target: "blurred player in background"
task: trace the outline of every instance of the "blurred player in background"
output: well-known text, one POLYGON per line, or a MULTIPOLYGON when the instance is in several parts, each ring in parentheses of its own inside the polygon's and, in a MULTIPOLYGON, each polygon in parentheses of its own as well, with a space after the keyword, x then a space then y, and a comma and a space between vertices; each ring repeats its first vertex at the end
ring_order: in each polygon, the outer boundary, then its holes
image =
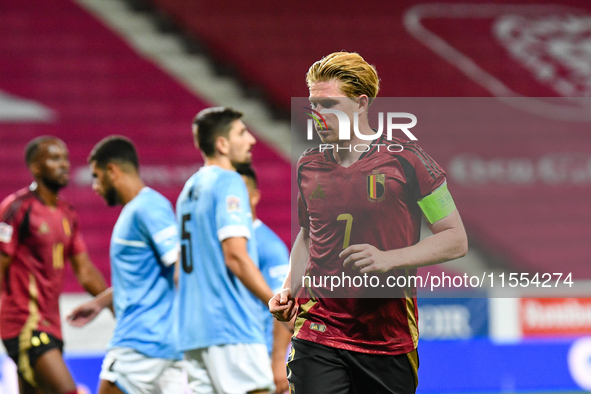
MULTIPOLYGON (((247 187, 253 219, 254 235, 256 239, 260 270, 267 283, 275 293, 279 292, 289 269, 289 253, 285 244, 270 228, 257 218, 256 209, 261 197, 261 193, 258 186, 256 173, 250 164, 239 165, 237 169, 247 187)), ((288 328, 282 323, 273 319, 273 316, 269 313, 267 305, 261 305, 261 319, 264 323, 266 343, 271 360, 276 389, 277 392, 282 393, 288 390, 288 385, 285 364, 286 355, 292 334, 288 328)))
POLYGON ((7 197, 0 205, 0 286, 2 293, 0 318, 1 336, 8 353, 17 365, 20 394, 52 393, 65 394, 76 394, 76 385, 62 357, 63 346, 59 308, 59 296, 63 288, 64 274, 64 261, 69 260, 80 283, 90 294, 97 295, 106 289, 105 280, 88 258, 85 244, 79 230, 78 217, 72 206, 58 199, 59 190, 68 185, 70 165, 66 145, 59 138, 44 135, 29 142, 25 150, 25 161, 34 179, 30 186, 7 197))
POLYGON ((109 206, 123 205, 122 210, 113 230, 110 248, 112 287, 89 302, 75 309, 69 317, 70 324, 80 327, 96 317, 103 308, 114 305, 116 320, 116 326, 105 357, 100 375, 99 394, 149 394, 153 393, 176 394, 182 393, 181 371, 175 362, 182 356, 177 350, 177 331, 174 308, 175 290, 173 279, 175 263, 178 259, 179 245, 178 231, 172 205, 164 196, 144 184, 139 175, 139 166, 137 152, 132 142, 124 137, 112 136, 104 139, 95 146, 88 159, 92 170, 94 191, 106 200, 109 206))
POLYGON ((268 393, 273 386, 273 377, 264 337, 263 324, 249 292, 265 303, 273 294, 259 270, 256 244, 252 229, 252 218, 246 186, 236 170, 237 165, 250 162, 252 146, 257 142, 241 120, 242 113, 223 107, 205 109, 196 115, 193 124, 194 141, 204 157, 204 166, 188 180, 177 201, 177 216, 181 231, 181 270, 179 279, 180 343, 185 355, 189 386, 195 393, 268 393))
POLYGON ((295 267, 307 267, 307 275, 314 277, 329 275, 416 275, 416 268, 442 262, 463 256, 467 251, 467 238, 462 222, 447 188, 445 173, 415 142, 396 139, 388 140, 384 134, 367 150, 350 147, 368 142, 351 133, 351 140, 339 140, 339 121, 334 113, 321 113, 322 109, 339 110, 348 115, 352 126, 355 112, 359 117, 360 134, 375 135, 368 122, 368 109, 379 88, 377 71, 357 54, 342 52, 332 54, 313 64, 306 77, 312 109, 319 112, 325 120, 315 128, 323 143, 340 147, 322 152, 317 148, 306 151, 298 160, 298 216, 301 229, 292 249, 290 274, 284 284, 284 289, 271 300, 270 309, 279 320, 289 320, 297 314, 292 350, 288 363, 290 387, 297 393, 349 394, 354 393, 414 393, 417 385, 418 355, 418 314, 415 288, 395 290, 395 298, 371 298, 367 288, 350 288, 344 298, 332 298, 326 288, 307 288, 315 298, 306 293, 292 294, 292 275, 295 267), (426 217, 433 235, 419 242, 422 212, 426 217), (296 306, 292 297, 298 297, 296 306))

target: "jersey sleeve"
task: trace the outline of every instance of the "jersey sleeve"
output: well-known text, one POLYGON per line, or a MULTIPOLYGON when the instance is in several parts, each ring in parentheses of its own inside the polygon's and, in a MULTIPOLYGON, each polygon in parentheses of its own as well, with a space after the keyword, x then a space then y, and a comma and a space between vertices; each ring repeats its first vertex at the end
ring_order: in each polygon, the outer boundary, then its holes
POLYGON ((418 189, 416 194, 417 200, 430 194, 445 183, 446 179, 446 175, 444 170, 428 155, 416 144, 410 144, 404 148, 409 153, 408 157, 414 168, 418 189))
POLYGON ((225 175, 220 187, 217 192, 216 196, 215 215, 217 235, 220 242, 228 238, 239 237, 243 237, 250 239, 251 235, 252 217, 247 189, 242 179, 238 173, 229 173, 225 175))
POLYGON ((67 252, 67 256, 70 257, 88 251, 80 229, 78 215, 74 212, 72 212, 71 223, 71 241, 69 249, 67 252))
POLYGON ((169 266, 173 264, 177 261, 180 249, 180 243, 177 224, 171 204, 167 201, 159 201, 152 204, 148 204, 138 211, 136 219, 139 227, 142 234, 157 253, 160 260, 165 266, 169 266))
POLYGON ((10 257, 14 256, 18 242, 18 237, 19 217, 21 205, 15 201, 5 200, 0 207, 0 252, 10 257))

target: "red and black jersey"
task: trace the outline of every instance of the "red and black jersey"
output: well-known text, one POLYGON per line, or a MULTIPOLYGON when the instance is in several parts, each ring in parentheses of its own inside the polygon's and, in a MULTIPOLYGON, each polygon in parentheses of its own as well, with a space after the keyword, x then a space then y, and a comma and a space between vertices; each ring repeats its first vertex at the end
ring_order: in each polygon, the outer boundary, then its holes
MULTIPOLYGON (((346 275, 350 277, 359 276, 358 271, 343 267, 343 259, 338 256, 347 245, 370 244, 383 251, 411 246, 419 241, 422 212, 416 201, 431 193, 445 182, 445 172, 415 143, 401 140, 389 141, 382 137, 354 163, 346 168, 335 162, 331 148, 321 153, 318 148, 306 151, 299 160, 297 165, 298 197, 298 215, 300 226, 310 231, 310 257, 306 274, 310 278, 346 275)), ((298 298, 299 309, 296 324, 296 337, 329 346, 360 352, 383 354, 404 354, 416 349, 418 337, 418 314, 416 304, 416 288, 388 289, 388 298, 375 298, 375 289, 364 286, 347 288, 346 298, 332 298, 328 289, 311 285, 307 290, 311 298, 298 298)), ((381 284, 386 283, 387 276, 416 275, 416 270, 396 270, 378 275, 381 284)))
POLYGON ((23 329, 44 331, 62 340, 58 298, 63 288, 64 270, 64 261, 70 257, 86 251, 86 246, 79 231, 78 217, 71 205, 58 200, 56 207, 46 206, 35 193, 26 188, 7 197, 0 205, 0 252, 11 257, 11 263, 6 273, 2 289, 0 312, 0 335, 3 340, 18 337, 23 329))

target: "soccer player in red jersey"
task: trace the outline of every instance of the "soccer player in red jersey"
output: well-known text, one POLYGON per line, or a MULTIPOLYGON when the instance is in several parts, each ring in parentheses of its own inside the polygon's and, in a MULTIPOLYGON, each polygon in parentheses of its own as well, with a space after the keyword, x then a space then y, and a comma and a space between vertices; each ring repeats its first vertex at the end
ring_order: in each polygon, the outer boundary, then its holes
POLYGON ((77 390, 75 383, 62 357, 63 344, 58 299, 63 287, 64 273, 64 260, 70 260, 79 281, 88 292, 95 295, 106 289, 105 281, 88 257, 85 244, 79 230, 78 217, 72 206, 58 199, 58 191, 68 184, 70 166, 67 149, 63 141, 55 137, 45 136, 31 140, 25 150, 25 161, 35 180, 30 187, 20 190, 4 199, 0 205, 0 286, 1 296, 0 319, 0 334, 8 354, 17 365, 20 394, 75 394, 77 390))
MULTIPOLYGON (((316 130, 323 144, 332 144, 333 149, 310 149, 301 156, 297 164, 298 200, 298 217, 301 230, 294 243, 290 259, 291 271, 281 291, 269 302, 270 310, 280 321, 287 321, 297 316, 291 354, 287 365, 290 388, 296 393, 348 394, 359 393, 414 393, 418 384, 418 317, 415 288, 390 289, 389 298, 372 298, 369 286, 351 286, 337 294, 324 287, 303 283, 306 291, 292 293, 292 286, 304 275, 310 278, 375 275, 384 283, 387 276, 414 275, 418 267, 436 264, 463 256, 467 251, 467 237, 460 217, 447 188, 445 171, 414 142, 381 136, 367 149, 350 149, 357 144, 369 144, 351 131, 351 140, 339 140, 339 121, 335 114, 326 113, 316 130), (419 242, 421 221, 424 212, 433 235, 419 242)), ((359 113, 359 132, 366 135, 377 134, 369 127, 367 112, 379 89, 377 71, 356 53, 332 53, 311 66, 306 77, 313 111, 340 110, 348 116, 352 127, 355 113, 359 113)))

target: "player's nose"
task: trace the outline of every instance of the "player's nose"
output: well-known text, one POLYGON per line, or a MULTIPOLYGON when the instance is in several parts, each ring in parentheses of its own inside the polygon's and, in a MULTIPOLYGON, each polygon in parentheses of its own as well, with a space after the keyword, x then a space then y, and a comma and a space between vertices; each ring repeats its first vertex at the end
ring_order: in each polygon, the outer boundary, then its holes
POLYGON ((256 138, 249 132, 248 131, 249 141, 249 142, 251 146, 255 144, 256 144, 256 138))

